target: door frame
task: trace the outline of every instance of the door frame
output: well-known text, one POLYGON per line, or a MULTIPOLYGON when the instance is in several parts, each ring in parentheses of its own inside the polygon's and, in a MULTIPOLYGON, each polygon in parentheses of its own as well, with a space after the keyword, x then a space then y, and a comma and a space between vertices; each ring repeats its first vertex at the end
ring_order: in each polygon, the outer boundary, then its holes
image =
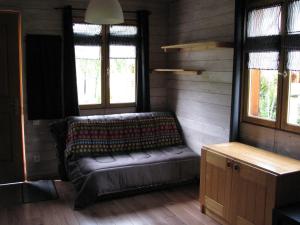
POLYGON ((15 14, 18 18, 18 78, 17 76, 18 82, 18 96, 16 97, 18 100, 17 105, 15 106, 18 113, 17 121, 18 125, 16 133, 18 133, 17 138, 19 139, 18 142, 18 150, 16 150, 17 154, 20 154, 15 158, 16 160, 18 165, 18 169, 23 171, 18 171, 18 176, 10 182, 8 183, 20 182, 27 181, 26 158, 25 146, 24 115, 24 97, 23 86, 24 82, 23 77, 23 53, 22 42, 23 38, 22 31, 22 16, 20 10, 0 9, 0 13, 15 14))

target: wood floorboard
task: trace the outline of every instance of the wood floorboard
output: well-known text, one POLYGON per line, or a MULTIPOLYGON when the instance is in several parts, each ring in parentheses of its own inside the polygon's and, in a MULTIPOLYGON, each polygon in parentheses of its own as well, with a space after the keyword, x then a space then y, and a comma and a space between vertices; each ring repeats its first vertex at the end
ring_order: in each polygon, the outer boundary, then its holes
MULTIPOLYGON (((219 224, 201 213, 198 198, 198 193, 199 187, 196 185, 191 185, 180 187, 133 196, 120 198, 115 198, 111 200, 101 201, 83 210, 77 211, 73 210, 73 204, 75 193, 71 184, 67 182, 56 181, 56 186, 60 199, 49 201, 25 204, 17 203, 14 199, 12 204, 7 204, 7 194, 5 204, 0 204, 0 224, 15 225, 217 225, 219 224)), ((0 190, 0 203, 3 194, 0 190)))

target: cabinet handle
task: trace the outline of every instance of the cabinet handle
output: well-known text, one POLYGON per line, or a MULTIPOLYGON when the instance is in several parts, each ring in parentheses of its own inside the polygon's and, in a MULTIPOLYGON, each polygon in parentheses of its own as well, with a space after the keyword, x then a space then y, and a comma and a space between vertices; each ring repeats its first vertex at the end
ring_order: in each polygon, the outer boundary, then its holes
POLYGON ((235 164, 233 168, 234 168, 235 171, 239 172, 240 170, 240 166, 237 164, 235 164))
POLYGON ((227 161, 227 167, 230 168, 232 167, 232 162, 231 161, 227 161))

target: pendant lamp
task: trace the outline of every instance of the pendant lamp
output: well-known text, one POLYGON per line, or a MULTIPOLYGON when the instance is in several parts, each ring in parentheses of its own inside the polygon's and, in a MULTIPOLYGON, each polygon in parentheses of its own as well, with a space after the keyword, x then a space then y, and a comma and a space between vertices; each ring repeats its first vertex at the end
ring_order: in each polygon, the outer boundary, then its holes
POLYGON ((93 24, 102 25, 120 24, 124 22, 124 16, 121 5, 120 4, 118 0, 90 0, 85 16, 85 22, 93 24))

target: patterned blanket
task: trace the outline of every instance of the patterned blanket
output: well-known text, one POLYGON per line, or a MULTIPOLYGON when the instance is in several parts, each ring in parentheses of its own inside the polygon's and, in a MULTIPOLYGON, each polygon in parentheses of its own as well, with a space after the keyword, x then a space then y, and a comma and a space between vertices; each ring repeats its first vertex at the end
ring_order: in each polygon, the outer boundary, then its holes
POLYGON ((144 113, 140 114, 132 114, 136 116, 126 116, 122 117, 122 115, 111 117, 105 117, 102 119, 93 120, 89 119, 70 122, 68 129, 68 134, 65 153, 67 158, 76 159, 83 156, 94 156, 105 153, 114 152, 128 152, 145 150, 156 149, 169 146, 179 145, 183 144, 183 142, 175 117, 169 113, 144 113))

